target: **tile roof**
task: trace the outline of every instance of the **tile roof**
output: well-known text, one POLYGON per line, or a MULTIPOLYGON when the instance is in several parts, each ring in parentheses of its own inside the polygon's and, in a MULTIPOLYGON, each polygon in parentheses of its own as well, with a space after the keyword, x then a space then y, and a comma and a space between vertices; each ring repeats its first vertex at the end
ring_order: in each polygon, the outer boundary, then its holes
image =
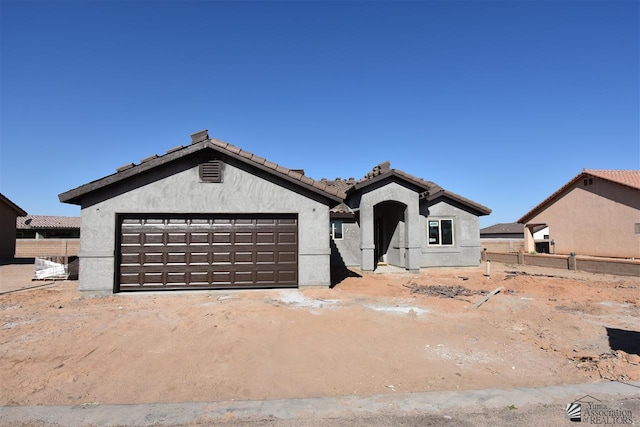
POLYGON ((328 186, 326 182, 317 181, 302 174, 300 169, 290 169, 269 161, 261 157, 226 142, 209 137, 207 129, 191 135, 192 143, 187 146, 178 146, 170 149, 162 156, 153 155, 143 159, 139 164, 129 163, 116 169, 116 173, 89 183, 59 195, 60 202, 80 204, 80 199, 86 194, 95 190, 102 188, 166 163, 204 149, 211 149, 251 165, 329 198, 337 202, 343 200, 347 195, 336 187, 328 186))
POLYGON ((400 170, 391 168, 389 160, 377 165, 361 179, 356 181, 352 177, 347 180, 338 178, 332 181, 327 180, 324 178, 320 181, 328 183, 327 185, 338 189, 345 193, 365 187, 387 177, 394 176, 399 177, 413 184, 422 189, 420 197, 429 201, 434 200, 440 197, 445 197, 456 201, 472 208, 480 214, 488 215, 492 210, 480 204, 449 191, 445 190, 434 182, 425 180, 400 170))
POLYGON ((482 234, 491 234, 512 233, 524 233, 524 225, 519 223, 500 223, 481 229, 480 232, 482 234))
POLYGON ((445 197, 455 200, 476 210, 481 214, 489 214, 491 210, 470 200, 443 189, 433 182, 424 180, 402 171, 390 168, 390 162, 384 162, 376 166, 361 179, 356 181, 354 178, 329 180, 325 178, 318 180, 305 176, 303 169, 290 169, 269 161, 264 158, 223 141, 209 137, 207 129, 191 135, 191 144, 187 146, 178 146, 170 149, 163 155, 154 155, 144 158, 139 164, 129 163, 116 169, 116 173, 73 189, 59 195, 60 202, 79 204, 84 195, 175 160, 195 153, 202 150, 211 149, 275 175, 326 197, 338 203, 344 201, 347 197, 347 193, 372 184, 389 176, 398 177, 415 185, 421 189, 420 197, 430 201, 440 197, 445 197))
POLYGON ((640 170, 602 170, 584 169, 583 173, 587 174, 633 188, 640 189, 640 170))
POLYGON ((520 223, 526 223, 532 217, 542 210, 553 200, 560 196, 561 194, 581 179, 592 177, 598 178, 634 189, 640 190, 640 170, 609 170, 583 169, 583 171, 576 176, 558 190, 552 194, 528 212, 517 221, 520 223))
POLYGON ((337 190, 345 193, 352 187, 356 184, 356 180, 352 177, 348 179, 342 179, 338 177, 333 180, 327 180, 326 178, 322 178, 321 181, 326 183, 328 187, 337 189, 337 190))
POLYGON ((80 217, 53 216, 35 215, 29 215, 25 216, 16 217, 16 228, 21 230, 30 229, 80 229, 80 217))

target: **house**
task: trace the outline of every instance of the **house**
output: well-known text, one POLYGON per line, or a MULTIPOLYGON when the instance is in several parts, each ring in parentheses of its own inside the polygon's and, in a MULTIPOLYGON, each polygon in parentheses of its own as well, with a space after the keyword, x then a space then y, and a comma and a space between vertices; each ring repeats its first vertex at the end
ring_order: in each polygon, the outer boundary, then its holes
POLYGON ((22 239, 59 239, 80 238, 80 217, 33 215, 21 216, 16 218, 16 224, 17 238, 22 239))
POLYGON ((38 257, 59 256, 76 257, 79 249, 80 225, 80 217, 33 215, 27 215, 16 218, 16 232, 17 236, 15 254, 15 258, 31 258, 38 257))
POLYGON ((534 229, 539 226, 548 226, 547 237, 551 247, 551 253, 587 255, 605 257, 640 258, 640 170, 591 170, 584 170, 518 220, 524 227, 525 251, 535 251, 534 229))
POLYGON ((303 170, 285 168, 225 142, 209 138, 207 130, 193 134, 191 145, 172 148, 164 155, 145 158, 138 164, 131 163, 117 169, 116 173, 59 195, 61 202, 81 205, 80 269, 80 291, 94 294, 143 290, 270 288, 309 286, 329 286, 331 265, 356 266, 364 272, 372 272, 380 261, 412 271, 429 266, 479 265, 479 216, 490 214, 489 209, 429 182, 390 167, 389 163, 381 164, 360 180, 315 180, 305 176, 303 170))
POLYGON ((0 193, 0 258, 13 258, 15 254, 16 244, 16 217, 28 214, 6 197, 0 193))
MULTIPOLYGON (((480 239, 482 248, 490 251, 499 252, 515 252, 524 251, 524 228, 523 224, 517 223, 500 223, 480 229, 480 239)), ((533 236, 535 244, 535 251, 539 253, 549 253, 548 227, 541 225, 533 228, 533 236)))

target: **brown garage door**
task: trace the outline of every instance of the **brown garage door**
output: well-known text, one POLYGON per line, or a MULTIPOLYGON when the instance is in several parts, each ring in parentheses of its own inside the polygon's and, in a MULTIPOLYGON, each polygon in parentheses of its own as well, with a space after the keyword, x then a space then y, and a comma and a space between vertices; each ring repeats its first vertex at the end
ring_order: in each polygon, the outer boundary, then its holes
POLYGON ((196 216, 167 215, 162 217, 121 216, 118 238, 119 252, 116 291, 200 289, 252 288, 297 287, 297 262, 298 234, 296 217, 288 215, 234 215, 196 216))

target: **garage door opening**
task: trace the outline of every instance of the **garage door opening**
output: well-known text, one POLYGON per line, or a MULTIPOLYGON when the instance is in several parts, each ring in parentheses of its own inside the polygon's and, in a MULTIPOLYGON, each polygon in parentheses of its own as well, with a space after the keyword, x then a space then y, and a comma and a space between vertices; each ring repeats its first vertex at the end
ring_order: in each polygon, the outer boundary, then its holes
POLYGON ((287 288, 298 287, 298 231, 296 215, 255 214, 217 215, 124 215, 118 215, 116 282, 114 292, 160 290, 266 288, 287 288))

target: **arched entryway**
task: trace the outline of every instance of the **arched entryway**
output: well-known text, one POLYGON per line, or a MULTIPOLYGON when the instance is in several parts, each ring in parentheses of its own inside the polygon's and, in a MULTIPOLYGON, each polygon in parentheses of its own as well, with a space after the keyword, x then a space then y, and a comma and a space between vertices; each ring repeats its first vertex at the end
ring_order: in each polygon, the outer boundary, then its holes
POLYGON ((386 201, 378 203, 374 207, 374 243, 375 247, 374 252, 374 263, 376 267, 380 264, 387 264, 400 267, 406 267, 405 242, 407 233, 406 224, 406 216, 407 206, 402 203, 394 201, 386 201))

